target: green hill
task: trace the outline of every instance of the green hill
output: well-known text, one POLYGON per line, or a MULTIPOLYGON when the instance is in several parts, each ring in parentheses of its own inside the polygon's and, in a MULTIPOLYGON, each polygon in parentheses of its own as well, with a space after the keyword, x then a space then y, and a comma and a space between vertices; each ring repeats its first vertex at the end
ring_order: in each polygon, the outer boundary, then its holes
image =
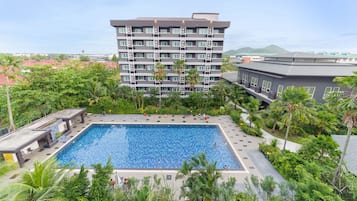
POLYGON ((264 55, 281 54, 290 52, 276 45, 269 45, 269 46, 262 48, 256 48, 246 47, 235 50, 231 50, 224 52, 224 56, 243 55, 254 55, 252 54, 259 55, 264 55))

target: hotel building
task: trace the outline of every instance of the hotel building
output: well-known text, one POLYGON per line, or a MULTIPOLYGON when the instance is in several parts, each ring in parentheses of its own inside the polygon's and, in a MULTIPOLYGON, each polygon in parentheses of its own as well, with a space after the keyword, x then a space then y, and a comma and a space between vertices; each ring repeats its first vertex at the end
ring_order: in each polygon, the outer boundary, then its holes
POLYGON ((194 91, 208 91, 221 77, 221 70, 224 39, 224 30, 230 26, 230 21, 218 21, 218 13, 193 13, 191 18, 140 18, 125 20, 111 20, 110 23, 116 29, 118 46, 120 72, 121 76, 121 84, 149 94, 151 89, 161 87, 161 95, 165 96, 172 91, 180 91, 182 96, 187 96, 191 91, 190 84, 184 79, 190 69, 196 68, 200 77, 199 83, 195 85, 194 91), (166 73, 165 79, 160 83, 154 79, 154 71, 155 67, 158 62, 162 63, 165 67, 166 73), (182 75, 177 74, 173 66, 177 60, 184 60, 186 66, 182 75))

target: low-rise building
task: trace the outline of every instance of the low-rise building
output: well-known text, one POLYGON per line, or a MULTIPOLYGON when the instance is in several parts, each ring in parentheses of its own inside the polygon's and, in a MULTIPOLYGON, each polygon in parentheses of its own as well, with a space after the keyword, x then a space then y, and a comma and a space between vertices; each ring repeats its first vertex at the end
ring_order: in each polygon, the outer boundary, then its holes
POLYGON ((245 88, 248 93, 260 99, 268 104, 281 95, 285 89, 293 86, 296 87, 302 87, 306 89, 310 96, 320 102, 322 102, 329 93, 335 91, 339 91, 348 95, 349 91, 347 89, 343 89, 334 82, 333 81, 334 78, 340 76, 352 76, 354 71, 357 71, 357 66, 350 64, 337 63, 338 57, 301 53, 288 53, 286 54, 270 56, 265 57, 263 61, 252 62, 247 64, 238 64, 238 83, 245 88))

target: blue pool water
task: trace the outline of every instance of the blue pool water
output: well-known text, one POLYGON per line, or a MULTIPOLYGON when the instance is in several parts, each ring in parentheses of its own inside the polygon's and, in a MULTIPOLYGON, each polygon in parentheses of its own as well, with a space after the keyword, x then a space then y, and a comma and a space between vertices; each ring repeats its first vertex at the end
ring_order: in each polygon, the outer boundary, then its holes
POLYGON ((57 160, 63 164, 70 163, 79 166, 83 163, 86 168, 91 168, 91 164, 101 163, 105 164, 108 158, 111 157, 114 168, 119 169, 179 169, 184 161, 200 153, 206 153, 206 156, 209 161, 217 161, 217 168, 222 170, 225 165, 231 170, 242 169, 241 165, 235 156, 218 127, 214 125, 139 125, 117 124, 95 124, 86 129, 81 135, 63 149, 57 155, 57 160))

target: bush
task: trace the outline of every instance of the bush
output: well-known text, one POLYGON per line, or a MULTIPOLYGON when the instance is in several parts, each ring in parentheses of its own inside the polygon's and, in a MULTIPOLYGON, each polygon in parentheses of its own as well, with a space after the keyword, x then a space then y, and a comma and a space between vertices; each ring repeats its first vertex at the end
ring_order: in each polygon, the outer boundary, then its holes
POLYGON ((11 162, 7 162, 3 161, 4 162, 0 162, 0 176, 4 175, 9 172, 11 172, 11 171, 16 169, 19 166, 15 163, 11 162))
POLYGON ((239 124, 243 132, 245 132, 245 133, 253 136, 262 137, 263 134, 261 130, 259 130, 261 129, 256 127, 252 128, 250 127, 244 123, 241 123, 239 124))
POLYGON ((280 152, 279 148, 273 145, 270 145, 263 142, 259 144, 259 149, 265 156, 269 161, 273 162, 278 156, 279 158, 280 152))

